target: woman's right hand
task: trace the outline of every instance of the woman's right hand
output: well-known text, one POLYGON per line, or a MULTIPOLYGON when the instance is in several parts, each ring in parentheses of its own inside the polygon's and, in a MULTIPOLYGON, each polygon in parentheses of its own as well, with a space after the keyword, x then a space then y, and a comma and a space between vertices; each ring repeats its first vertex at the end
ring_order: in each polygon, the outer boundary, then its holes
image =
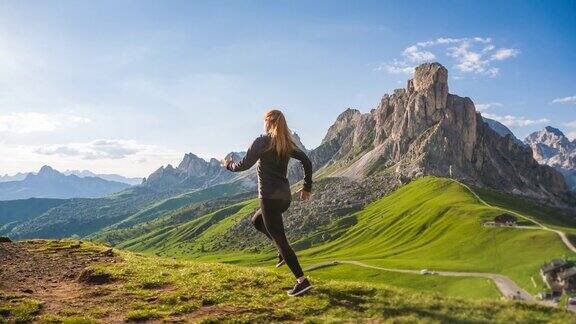
POLYGON ((311 192, 304 190, 304 188, 301 188, 298 192, 300 195, 300 199, 303 201, 309 200, 311 196, 311 192))

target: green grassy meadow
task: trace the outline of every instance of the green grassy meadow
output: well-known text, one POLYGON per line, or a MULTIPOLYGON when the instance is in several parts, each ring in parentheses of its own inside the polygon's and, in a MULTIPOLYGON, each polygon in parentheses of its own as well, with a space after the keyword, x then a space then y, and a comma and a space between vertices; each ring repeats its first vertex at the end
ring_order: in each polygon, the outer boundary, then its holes
MULTIPOLYGON (((108 283, 90 287, 90 294, 79 296, 84 302, 80 303, 73 309, 64 309, 55 313, 43 307, 45 301, 0 292, 0 322, 21 321, 80 323, 119 321, 187 321, 206 323, 227 322, 241 323, 290 321, 311 323, 326 322, 371 321, 397 323, 494 323, 565 323, 572 320, 572 313, 538 305, 507 301, 474 300, 448 297, 428 291, 418 292, 413 289, 401 289, 374 282, 348 282, 323 278, 327 271, 337 271, 328 277, 343 275, 339 270, 327 268, 311 276, 315 286, 311 293, 299 298, 287 297, 286 292, 294 282, 290 274, 259 267, 246 267, 217 263, 182 260, 117 251, 120 262, 95 264, 91 266, 92 274, 108 278, 108 283)), ((69 242, 46 241, 50 248, 65 249, 69 242), (61 248, 54 244, 63 244, 61 248)), ((461 290, 456 283, 448 289, 461 290)), ((368 275, 373 276, 369 273, 358 273, 358 276, 368 275)), ((429 286, 442 283, 430 281, 429 286)), ((84 249, 90 248, 85 242, 84 249)))
POLYGON ((396 268, 491 272, 507 275, 528 291, 535 293, 542 288, 538 273, 540 265, 549 259, 564 256, 571 256, 571 252, 565 247, 556 234, 546 231, 509 228, 490 228, 482 226, 481 222, 492 218, 503 211, 483 205, 463 186, 450 180, 431 177, 427 177, 415 181, 391 194, 371 204, 357 214, 358 223, 343 236, 329 243, 300 252, 300 257, 305 260, 353 259, 376 265, 396 268), (537 283, 536 288, 532 282, 532 277, 537 283))
POLYGON ((152 232, 124 242, 117 247, 142 252, 153 253, 175 257, 188 258, 205 255, 210 251, 215 251, 219 250, 221 243, 220 238, 227 229, 240 219, 258 207, 258 200, 250 200, 241 203, 235 204, 217 211, 191 220, 182 224, 159 229, 152 232))
POLYGON ((182 207, 188 205, 207 200, 222 197, 234 195, 246 191, 236 184, 222 184, 203 189, 182 194, 159 201, 145 208, 115 225, 115 226, 120 228, 129 226, 151 220, 164 214, 182 207))

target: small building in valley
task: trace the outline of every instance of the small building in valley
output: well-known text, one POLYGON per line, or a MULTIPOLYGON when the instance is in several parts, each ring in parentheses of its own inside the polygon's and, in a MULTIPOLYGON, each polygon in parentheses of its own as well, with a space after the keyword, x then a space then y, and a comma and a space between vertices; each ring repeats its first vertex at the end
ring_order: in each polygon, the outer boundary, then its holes
POLYGON ((483 222, 483 225, 488 227, 503 226, 516 226, 517 224, 517 217, 506 213, 494 217, 493 221, 487 221, 483 222))
POLYGON ((494 222, 496 225, 513 226, 517 225, 517 217, 506 213, 499 215, 494 218, 494 222))

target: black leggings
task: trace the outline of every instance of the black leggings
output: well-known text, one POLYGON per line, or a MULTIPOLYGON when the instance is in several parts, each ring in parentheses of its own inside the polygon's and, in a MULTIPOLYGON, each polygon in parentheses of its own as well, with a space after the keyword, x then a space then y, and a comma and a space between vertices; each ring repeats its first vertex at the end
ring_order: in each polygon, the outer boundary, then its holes
POLYGON ((283 224, 282 213, 286 211, 290 205, 290 200, 270 199, 261 198, 260 203, 261 209, 256 212, 252 218, 252 222, 255 228, 264 234, 269 238, 274 241, 280 254, 296 278, 302 277, 304 275, 295 253, 291 247, 286 237, 283 224))

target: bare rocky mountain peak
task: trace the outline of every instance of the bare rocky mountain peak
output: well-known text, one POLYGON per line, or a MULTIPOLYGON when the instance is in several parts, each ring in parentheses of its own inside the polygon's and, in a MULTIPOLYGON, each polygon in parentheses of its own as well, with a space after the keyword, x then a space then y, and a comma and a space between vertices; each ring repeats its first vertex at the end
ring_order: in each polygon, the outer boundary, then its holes
POLYGON ((540 131, 535 132, 527 136, 524 142, 532 148, 533 156, 540 164, 552 166, 561 173, 565 178, 569 186, 576 191, 576 140, 572 141, 565 136, 563 132, 556 128, 548 126, 540 131))
POLYGON ((558 150, 572 150, 576 149, 576 141, 571 141, 565 136, 563 132, 556 128, 550 126, 546 126, 543 130, 533 133, 527 136, 524 142, 529 145, 542 144, 558 150))
POLYGON ((448 96, 448 70, 439 63, 427 63, 417 67, 415 70, 414 77, 409 84, 407 91, 411 94, 410 84, 413 84, 413 91, 418 92, 425 95, 425 96, 428 101, 427 106, 431 113, 428 115, 433 115, 433 111, 437 109, 441 109, 446 107, 446 103, 448 96))
POLYGON ((192 153, 187 153, 177 168, 188 174, 202 175, 206 175, 209 171, 210 167, 210 163, 192 153))
POLYGON ((47 165, 45 165, 41 167, 37 175, 43 177, 53 176, 57 176, 62 175, 62 174, 51 167, 47 165))
POLYGON ((308 151, 305 146, 302 142, 300 136, 294 131, 292 131, 292 134, 293 140, 297 147, 303 151, 306 152, 308 151))
POLYGON ((540 165, 532 158, 531 150, 511 137, 503 137, 482 120, 470 98, 457 96, 448 92, 448 70, 439 63, 427 63, 416 67, 413 79, 408 81, 406 89, 397 89, 390 95, 384 95, 376 108, 365 114, 350 109, 343 112, 329 130, 321 145, 310 153, 316 169, 330 165, 331 175, 362 178, 380 170, 390 170, 400 178, 412 178, 427 175, 449 176, 481 186, 541 198, 563 196, 568 190, 562 176, 550 168, 540 165))
MULTIPOLYGON (((219 160, 212 158, 208 161, 192 153, 187 153, 176 168, 169 164, 165 167, 161 167, 150 175, 142 184, 146 186, 162 190, 191 190, 204 188, 219 184, 230 182, 235 179, 235 175, 222 167, 219 160)), ((242 153, 231 152, 226 156, 237 160, 243 157, 242 153)))

